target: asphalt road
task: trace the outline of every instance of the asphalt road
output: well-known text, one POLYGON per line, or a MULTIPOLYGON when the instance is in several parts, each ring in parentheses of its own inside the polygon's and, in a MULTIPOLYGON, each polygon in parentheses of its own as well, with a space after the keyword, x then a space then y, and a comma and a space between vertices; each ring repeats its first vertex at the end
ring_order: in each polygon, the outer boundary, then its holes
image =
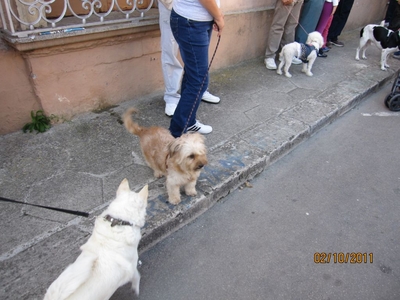
MULTIPOLYGON (((399 164, 400 112, 391 112, 384 106, 383 101, 392 88, 390 83, 379 92, 371 96, 356 108, 327 127, 262 173, 245 187, 232 193, 195 221, 141 255, 141 300, 220 299, 265 299, 372 300, 400 300, 400 169, 399 164)), ((111 299, 135 299, 128 285, 118 290, 111 299)))

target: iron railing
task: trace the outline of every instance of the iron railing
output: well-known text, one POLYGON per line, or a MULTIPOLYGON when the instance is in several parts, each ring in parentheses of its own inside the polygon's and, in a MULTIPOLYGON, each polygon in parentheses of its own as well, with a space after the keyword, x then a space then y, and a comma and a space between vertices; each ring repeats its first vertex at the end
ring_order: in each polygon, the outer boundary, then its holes
POLYGON ((0 0, 0 12, 3 35, 7 35, 11 37, 22 38, 46 35, 76 33, 80 32, 84 33, 87 29, 107 25, 130 24, 138 25, 147 21, 153 21, 158 18, 158 15, 149 13, 145 15, 152 8, 154 0, 0 0))

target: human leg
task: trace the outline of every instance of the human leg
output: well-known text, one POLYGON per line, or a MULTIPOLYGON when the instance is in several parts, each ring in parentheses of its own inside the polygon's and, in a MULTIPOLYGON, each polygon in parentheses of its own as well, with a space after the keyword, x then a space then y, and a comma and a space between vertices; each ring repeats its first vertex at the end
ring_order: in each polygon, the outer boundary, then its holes
POLYGON ((265 59, 271 58, 275 58, 277 52, 280 46, 281 41, 284 33, 284 27, 287 20, 289 16, 290 11, 283 5, 281 1, 277 1, 271 26, 268 37, 267 46, 265 53, 265 59))
POLYGON ((354 0, 341 0, 334 15, 328 34, 328 41, 332 42, 336 45, 339 46, 343 46, 343 44, 341 43, 335 43, 336 42, 338 41, 338 37, 341 33, 346 23, 352 7, 354 2, 354 0))
POLYGON ((298 24, 299 17, 303 3, 303 0, 299 0, 292 6, 288 6, 285 8, 289 11, 289 15, 286 19, 286 21, 284 25, 284 31, 282 37, 280 46, 282 47, 287 44, 294 42, 295 35, 295 31, 296 27, 298 24))
POLYGON ((179 47, 172 33, 170 25, 170 17, 171 13, 160 1, 159 8, 159 23, 161 35, 161 62, 165 88, 164 91, 164 100, 167 106, 172 105, 176 106, 178 104, 180 97, 179 91, 183 72, 183 68, 180 62, 177 58, 179 47))
POLYGON ((385 23, 390 23, 393 17, 393 13, 396 7, 397 4, 398 6, 397 0, 390 0, 389 3, 386 14, 385 15, 385 23))
POLYGON ((322 33, 323 38, 324 40, 323 51, 325 52, 329 51, 329 48, 326 47, 327 42, 327 38, 329 30, 330 27, 333 19, 333 15, 330 15, 330 16, 326 25, 322 33))
MULTIPOLYGON (((323 33, 332 15, 333 7, 332 2, 325 2, 321 15, 316 28, 316 31, 320 32, 324 38, 323 33)), ((321 47, 318 52, 318 57, 322 57, 326 58, 327 56, 328 55, 324 53, 324 49, 325 48, 321 47)), ((324 39, 324 44, 326 40, 326 36, 324 39)))
POLYGON ((171 133, 174 137, 178 137, 183 133, 191 126, 196 124, 196 113, 202 97, 208 86, 208 51, 212 29, 212 22, 197 22, 181 17, 173 11, 171 13, 171 28, 175 38, 179 45, 180 52, 184 63, 184 72, 181 89, 181 98, 179 102, 170 124, 170 129, 171 133))
POLYGON ((322 34, 324 30, 328 23, 328 22, 333 10, 333 7, 332 2, 325 2, 321 15, 316 28, 316 31, 320 32, 322 34))
POLYGON ((325 0, 306 0, 303 5, 301 11, 299 19, 299 23, 296 29, 295 37, 295 41, 301 43, 305 43, 307 39, 308 34, 313 31, 314 31, 318 23, 322 10, 325 0))

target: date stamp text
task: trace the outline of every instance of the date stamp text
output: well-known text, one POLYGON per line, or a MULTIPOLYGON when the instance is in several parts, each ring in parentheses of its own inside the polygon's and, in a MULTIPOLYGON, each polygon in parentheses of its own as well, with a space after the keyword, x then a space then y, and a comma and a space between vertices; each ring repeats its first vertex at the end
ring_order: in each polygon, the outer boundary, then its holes
POLYGON ((333 253, 325 252, 314 252, 314 263, 321 264, 337 263, 342 264, 362 264, 373 263, 373 253, 349 252, 345 253, 341 252, 331 252, 333 253))

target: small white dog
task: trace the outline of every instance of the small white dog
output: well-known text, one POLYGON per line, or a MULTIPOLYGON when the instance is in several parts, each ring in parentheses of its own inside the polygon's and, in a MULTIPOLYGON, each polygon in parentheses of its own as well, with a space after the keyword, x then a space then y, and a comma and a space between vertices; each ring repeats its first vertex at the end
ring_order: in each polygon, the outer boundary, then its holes
POLYGON ((280 63, 277 70, 277 74, 282 75, 282 66, 286 77, 290 78, 293 76, 289 73, 289 69, 292 63, 293 58, 296 57, 302 60, 303 64, 302 72, 303 72, 308 76, 313 76, 313 73, 311 71, 313 65, 317 57, 319 49, 323 46, 324 42, 322 35, 319 32, 316 31, 309 33, 306 43, 304 44, 296 42, 290 43, 284 46, 280 52, 279 57, 280 63))
POLYGON ((127 179, 123 179, 117 191, 117 197, 101 215, 97 217, 92 235, 85 244, 81 246, 82 252, 73 264, 69 265, 49 287, 43 300, 83 300, 87 299, 94 300, 102 300, 109 299, 118 288, 128 282, 132 282, 132 288, 137 295, 139 294, 140 275, 137 269, 138 255, 137 249, 141 236, 140 228, 144 227, 148 194, 148 188, 147 184, 139 193, 131 192, 127 179))
POLYGON ((359 46, 356 51, 356 55, 355 59, 359 61, 359 52, 362 51, 362 58, 367 59, 365 54, 367 47, 371 44, 376 45, 381 51, 381 58, 380 62, 381 66, 381 70, 385 71, 389 66, 387 63, 387 58, 389 54, 395 52, 399 50, 400 42, 400 31, 393 31, 383 26, 370 24, 362 28, 360 32, 360 41, 359 46))

